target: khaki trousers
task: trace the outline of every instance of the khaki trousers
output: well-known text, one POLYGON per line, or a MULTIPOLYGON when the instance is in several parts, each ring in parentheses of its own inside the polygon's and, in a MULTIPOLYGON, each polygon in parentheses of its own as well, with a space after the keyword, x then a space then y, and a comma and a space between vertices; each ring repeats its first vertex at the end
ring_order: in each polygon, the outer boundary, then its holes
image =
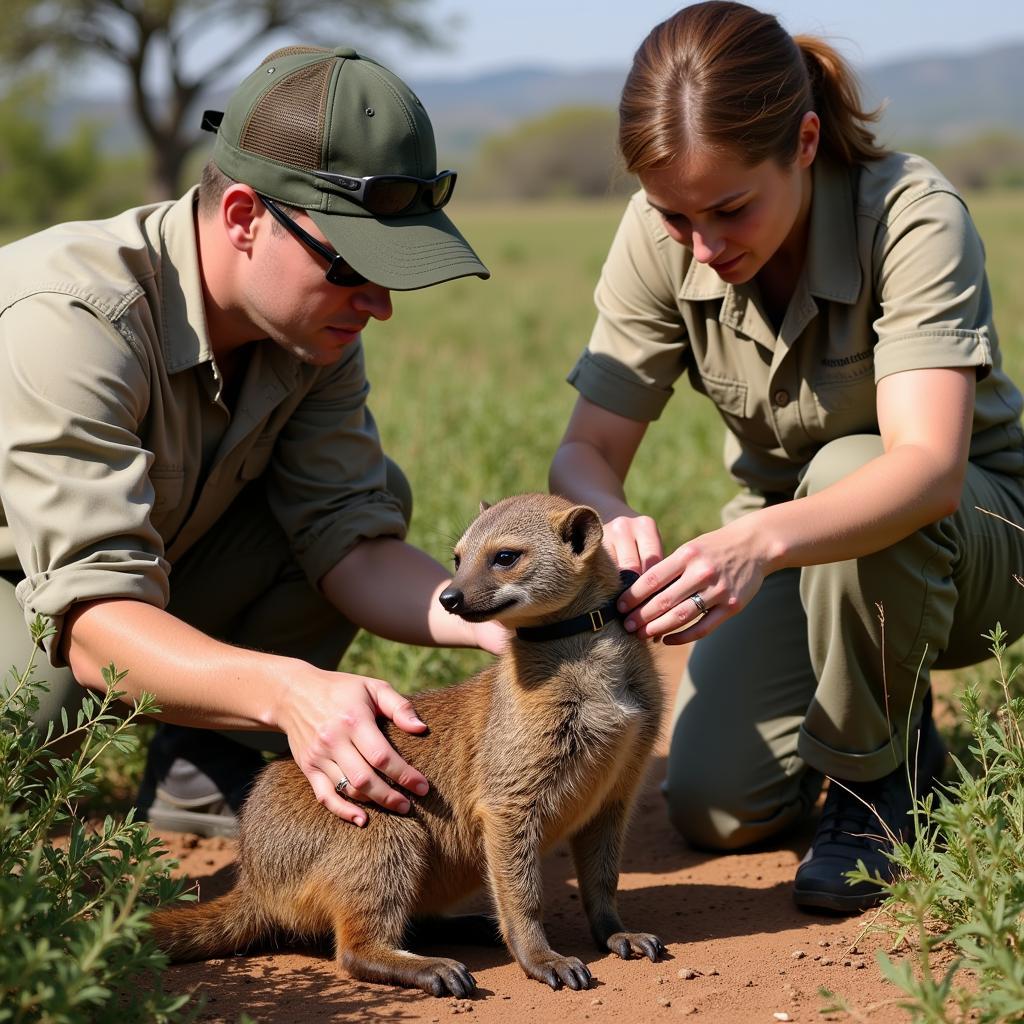
MULTIPOLYGON (((313 588, 293 557, 284 534, 267 505, 260 481, 248 486, 214 526, 172 569, 169 612, 210 636, 240 646, 300 658, 326 670, 335 670, 358 630, 313 588)), ((68 669, 49 668, 41 651, 36 653, 36 677, 46 681, 50 691, 40 695, 40 708, 34 719, 38 728, 53 720, 59 727, 62 706, 73 723, 85 692, 68 669)), ((0 651, 5 665, 24 669, 33 648, 21 608, 16 599, 13 576, 0 577, 0 651)), ((288 749, 283 733, 234 731, 224 734, 251 747, 280 753, 288 749)), ((413 511, 410 485, 399 467, 388 459, 387 488, 400 499, 407 523, 413 511)), ((116 668, 132 670, 130 658, 116 668)))
MULTIPOLYGON (((954 668, 983 661, 990 655, 983 635, 1000 622, 1014 640, 1024 632, 1024 595, 1012 575, 1024 571, 1024 533, 976 510, 976 505, 1024 526, 1024 480, 969 465, 959 510, 885 550, 856 560, 781 571, 769 576, 751 604, 693 647, 674 709, 666 789, 672 822, 693 845, 715 849, 734 849, 773 835, 800 818, 814 804, 824 774, 847 781, 871 781, 888 773, 903 762, 908 719, 916 727, 932 668, 954 668), (884 644, 877 605, 884 613, 884 644)), ((825 488, 883 452, 880 437, 858 434, 829 443, 810 462, 795 497, 800 498, 825 488)))

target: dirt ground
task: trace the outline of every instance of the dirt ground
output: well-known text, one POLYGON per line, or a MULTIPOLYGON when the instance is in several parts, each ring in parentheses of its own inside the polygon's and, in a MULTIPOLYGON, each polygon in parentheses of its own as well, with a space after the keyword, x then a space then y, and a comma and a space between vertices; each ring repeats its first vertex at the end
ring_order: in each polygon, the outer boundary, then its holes
MULTIPOLYGON (((668 948, 668 958, 654 964, 644 959, 625 961, 593 950, 567 849, 558 848, 545 860, 546 926, 553 948, 587 962, 596 982, 588 991, 556 991, 527 978, 504 949, 437 946, 421 950, 461 959, 478 980, 474 999, 435 998, 416 991, 358 983, 338 975, 327 951, 295 950, 171 967, 165 983, 170 990, 193 990, 206 996, 203 1021, 236 1021, 243 1012, 258 1021, 291 1024, 336 1021, 442 1024, 457 1017, 483 1024, 563 1024, 580 1021, 667 1021, 686 1018, 711 1024, 852 1019, 844 1015, 821 1017, 828 1002, 818 991, 825 988, 842 995, 862 1019, 877 1024, 910 1020, 899 1006, 899 992, 883 980, 873 956, 884 944, 880 935, 860 936, 871 915, 849 918, 809 915, 794 907, 789 884, 814 829, 811 825, 768 849, 716 857, 690 850, 669 824, 659 791, 667 745, 663 737, 653 758, 628 836, 620 884, 620 910, 627 927, 658 933, 668 948)), ((162 837, 185 873, 199 885, 201 899, 209 899, 230 887, 235 841, 166 834, 162 837)), ((684 652, 666 650, 662 663, 670 698, 680 674, 684 652)))

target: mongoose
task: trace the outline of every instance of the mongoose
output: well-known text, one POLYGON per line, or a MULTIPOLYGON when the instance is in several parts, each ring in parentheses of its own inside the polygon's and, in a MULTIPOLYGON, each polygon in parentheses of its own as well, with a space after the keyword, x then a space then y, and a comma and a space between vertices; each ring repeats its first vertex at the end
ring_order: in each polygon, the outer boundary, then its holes
POLYGON ((156 912, 151 919, 158 944, 175 960, 211 958, 241 951, 275 936, 312 937, 333 934, 338 965, 355 978, 463 997, 476 983, 464 965, 452 959, 417 955, 399 948, 411 918, 438 914, 486 882, 504 941, 527 975, 553 987, 587 988, 593 979, 584 963, 551 950, 542 925, 541 857, 557 840, 570 838, 583 903, 597 947, 628 959, 635 954, 656 960, 665 950, 657 936, 625 930, 615 905, 620 856, 629 811, 659 724, 662 696, 648 642, 626 632, 613 609, 624 582, 602 543, 602 525, 595 510, 541 493, 510 497, 482 510, 455 547, 455 578, 439 599, 448 610, 470 621, 497 620, 516 632, 496 662, 457 687, 416 695, 414 705, 430 732, 416 737, 381 722, 391 743, 432 782, 426 797, 403 790, 413 808, 404 816, 369 805, 367 826, 356 829, 323 808, 293 760, 272 761, 257 779, 241 814, 239 863, 235 887, 209 902, 156 912))

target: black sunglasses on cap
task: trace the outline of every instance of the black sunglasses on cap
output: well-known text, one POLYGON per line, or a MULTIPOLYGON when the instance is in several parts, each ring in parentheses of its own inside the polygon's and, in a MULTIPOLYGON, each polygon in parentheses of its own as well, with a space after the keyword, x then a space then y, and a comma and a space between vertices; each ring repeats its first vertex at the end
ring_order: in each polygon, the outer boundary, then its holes
POLYGON ((315 253, 327 261, 330 265, 326 273, 326 280, 332 284, 344 287, 355 287, 368 283, 368 279, 356 271, 338 254, 330 249, 306 231, 290 217, 270 198, 257 192, 257 196, 275 219, 297 239, 315 253))
POLYGON ((425 179, 411 176, 382 174, 360 177, 352 177, 328 171, 310 171, 313 176, 331 183, 344 190, 343 197, 359 205, 375 216, 398 216, 421 204, 431 211, 437 211, 446 205, 452 197, 458 174, 452 170, 444 170, 434 177, 425 179))
MULTIPOLYGON (((375 216, 395 216, 405 213, 421 203, 431 212, 442 209, 451 199, 458 174, 452 170, 446 170, 429 179, 397 174, 385 174, 355 177, 327 171, 314 170, 309 173, 342 189, 342 196, 362 207, 375 216)), ((208 110, 203 113, 201 129, 217 134, 224 116, 222 111, 208 110)))

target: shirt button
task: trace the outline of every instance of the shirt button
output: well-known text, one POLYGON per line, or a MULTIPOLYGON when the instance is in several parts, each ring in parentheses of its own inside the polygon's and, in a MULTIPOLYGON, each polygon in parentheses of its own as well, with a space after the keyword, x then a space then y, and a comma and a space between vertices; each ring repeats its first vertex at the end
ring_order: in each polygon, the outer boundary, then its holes
POLYGON ((785 389, 781 389, 774 392, 773 399, 775 405, 781 408, 785 407, 789 404, 790 398, 789 394, 785 389))

